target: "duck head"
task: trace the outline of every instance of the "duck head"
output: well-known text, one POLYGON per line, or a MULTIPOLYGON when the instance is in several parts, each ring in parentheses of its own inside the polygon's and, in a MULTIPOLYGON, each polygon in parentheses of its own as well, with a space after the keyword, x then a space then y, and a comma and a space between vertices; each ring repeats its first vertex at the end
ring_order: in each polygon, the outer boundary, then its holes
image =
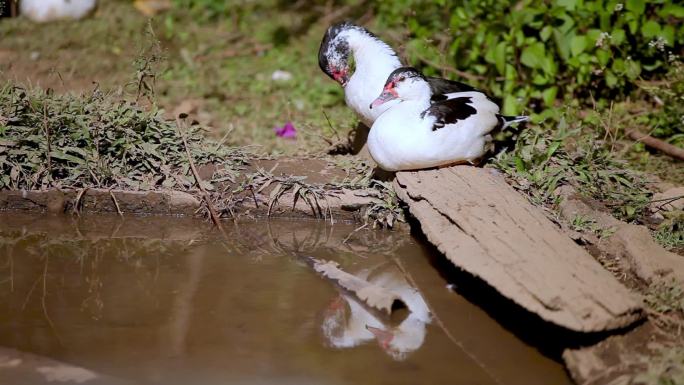
POLYGON ((360 28, 348 22, 343 22, 330 26, 327 30, 321 42, 319 50, 319 65, 323 72, 343 86, 346 86, 350 76, 350 62, 351 50, 347 35, 348 31, 356 28, 360 28))
POLYGON ((389 75, 382 92, 370 105, 371 108, 379 106, 389 101, 397 99, 402 100, 420 100, 424 98, 430 98, 431 90, 424 75, 416 69, 411 67, 402 67, 395 70, 389 75))

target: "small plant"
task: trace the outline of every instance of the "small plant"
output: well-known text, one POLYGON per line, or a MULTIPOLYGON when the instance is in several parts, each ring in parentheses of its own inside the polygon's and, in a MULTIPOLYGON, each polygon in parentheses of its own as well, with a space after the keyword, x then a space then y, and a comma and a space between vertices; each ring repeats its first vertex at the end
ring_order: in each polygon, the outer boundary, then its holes
POLYGON ((675 385, 684 383, 684 349, 682 346, 662 345, 655 348, 655 355, 651 357, 643 357, 642 364, 646 364, 643 372, 636 375, 632 383, 650 385, 675 385))
MULTIPOLYGON (((174 122, 164 120, 158 110, 146 111, 135 103, 119 100, 98 90, 86 95, 60 95, 37 89, 25 89, 8 84, 0 88, 0 188, 23 189, 44 189, 50 187, 84 187, 148 189, 165 188, 190 189, 194 183, 180 135, 174 122)), ((226 147, 218 147, 203 137, 200 126, 191 126, 186 134, 192 155, 196 164, 222 163, 228 171, 239 167, 246 157, 241 151, 226 147)))
POLYGON ((583 232, 589 232, 594 234, 600 238, 606 238, 611 236, 615 231, 615 229, 611 227, 607 228, 602 227, 594 220, 586 216, 582 215, 576 215, 571 223, 571 227, 574 231, 583 232))
POLYGON ((681 211, 667 212, 663 213, 666 217, 666 219, 654 233, 654 237, 657 242, 667 249, 670 250, 684 249, 684 212, 680 210, 681 211))
POLYGON ((528 194, 536 204, 554 204, 556 199, 554 192, 562 184, 569 184, 575 187, 580 193, 604 203, 618 218, 629 221, 637 219, 645 212, 651 193, 646 187, 646 182, 640 173, 630 170, 623 161, 618 160, 608 144, 600 135, 600 131, 591 123, 580 120, 571 125, 567 121, 574 121, 576 116, 562 117, 557 125, 552 122, 548 122, 538 127, 530 127, 521 133, 513 150, 500 153, 494 162, 494 166, 499 168, 510 176, 516 188, 528 194))
POLYGON ((673 279, 669 281, 657 281, 651 284, 646 292, 645 301, 648 306, 654 311, 658 313, 680 312, 680 313, 684 312, 684 289, 673 279))

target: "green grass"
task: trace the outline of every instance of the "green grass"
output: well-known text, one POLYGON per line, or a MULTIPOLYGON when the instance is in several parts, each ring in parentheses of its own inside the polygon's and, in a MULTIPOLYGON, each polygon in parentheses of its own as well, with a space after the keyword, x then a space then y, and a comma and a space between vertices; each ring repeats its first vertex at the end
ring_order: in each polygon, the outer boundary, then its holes
POLYGON ((203 135, 198 125, 180 129, 173 121, 164 120, 156 109, 146 110, 135 104, 98 91, 85 95, 60 95, 39 89, 25 89, 6 84, 0 90, 0 188, 19 189, 43 189, 54 186, 76 188, 87 187, 141 189, 172 188, 186 190, 192 188, 195 182, 190 169, 182 135, 187 138, 188 148, 196 164, 218 163, 225 167, 215 178, 229 178, 248 158, 241 150, 217 145, 203 135))
MULTIPOLYGON (((151 27, 161 44, 161 53, 165 60, 158 63, 155 90, 157 103, 168 115, 185 100, 197 101, 203 120, 210 128, 205 134, 218 139, 231 130, 228 144, 256 146, 255 151, 276 154, 316 153, 325 150, 328 144, 323 138, 334 136, 325 115, 329 117, 335 130, 344 133, 357 122, 352 112, 345 106, 341 87, 323 74, 317 65, 317 49, 326 25, 313 24, 299 34, 289 36, 285 45, 277 39, 281 30, 294 28, 301 23, 296 13, 283 10, 278 18, 260 13, 242 15, 242 21, 236 25, 226 18, 217 17, 202 19, 199 24, 192 14, 180 9, 175 9, 152 20, 151 27), (283 125, 291 120, 299 132, 295 141, 276 138, 273 127, 283 125), (273 82, 271 76, 275 70, 289 71, 293 76, 291 81, 273 82)), ((130 96, 137 93, 134 59, 150 44, 148 21, 126 1, 110 1, 102 4, 94 17, 77 22, 65 22, 37 25, 21 18, 0 21, 0 52, 9 52, 12 62, 0 66, 0 78, 59 90, 92 90, 96 81, 101 89, 119 91, 130 96), (39 57, 34 62, 30 58, 33 52, 39 57)))

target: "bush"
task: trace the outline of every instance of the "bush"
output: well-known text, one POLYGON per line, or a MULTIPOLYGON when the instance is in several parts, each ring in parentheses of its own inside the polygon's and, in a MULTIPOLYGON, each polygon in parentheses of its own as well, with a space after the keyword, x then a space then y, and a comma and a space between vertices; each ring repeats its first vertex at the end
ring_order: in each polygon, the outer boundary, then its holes
POLYGON ((480 85, 502 99, 504 112, 510 114, 521 112, 522 106, 531 106, 536 112, 552 106, 557 98, 572 97, 588 101, 591 95, 596 99, 621 97, 629 93, 639 78, 648 79, 665 71, 669 53, 677 54, 684 43, 684 7, 662 0, 628 0, 623 3, 613 0, 561 0, 542 2, 527 0, 518 1, 468 0, 453 3, 444 1, 402 0, 393 3, 384 2, 377 6, 377 15, 384 26, 402 28, 407 25, 411 37, 406 47, 410 62, 415 63, 426 57, 439 57, 441 51, 445 52, 447 65, 476 75, 480 85))

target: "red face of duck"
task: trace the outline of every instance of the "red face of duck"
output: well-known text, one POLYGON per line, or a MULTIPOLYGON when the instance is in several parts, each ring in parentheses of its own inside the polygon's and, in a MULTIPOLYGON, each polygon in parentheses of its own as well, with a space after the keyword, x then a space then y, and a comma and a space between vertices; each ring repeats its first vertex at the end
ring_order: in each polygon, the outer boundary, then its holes
POLYGON ((371 109, 375 107, 379 106, 387 102, 398 98, 398 94, 395 87, 395 82, 392 81, 386 84, 384 88, 382 93, 370 104, 369 108, 371 109))
POLYGON ((348 73, 349 72, 348 68, 330 66, 329 69, 330 73, 334 80, 338 82, 341 86, 345 87, 348 82, 349 78, 348 73))

